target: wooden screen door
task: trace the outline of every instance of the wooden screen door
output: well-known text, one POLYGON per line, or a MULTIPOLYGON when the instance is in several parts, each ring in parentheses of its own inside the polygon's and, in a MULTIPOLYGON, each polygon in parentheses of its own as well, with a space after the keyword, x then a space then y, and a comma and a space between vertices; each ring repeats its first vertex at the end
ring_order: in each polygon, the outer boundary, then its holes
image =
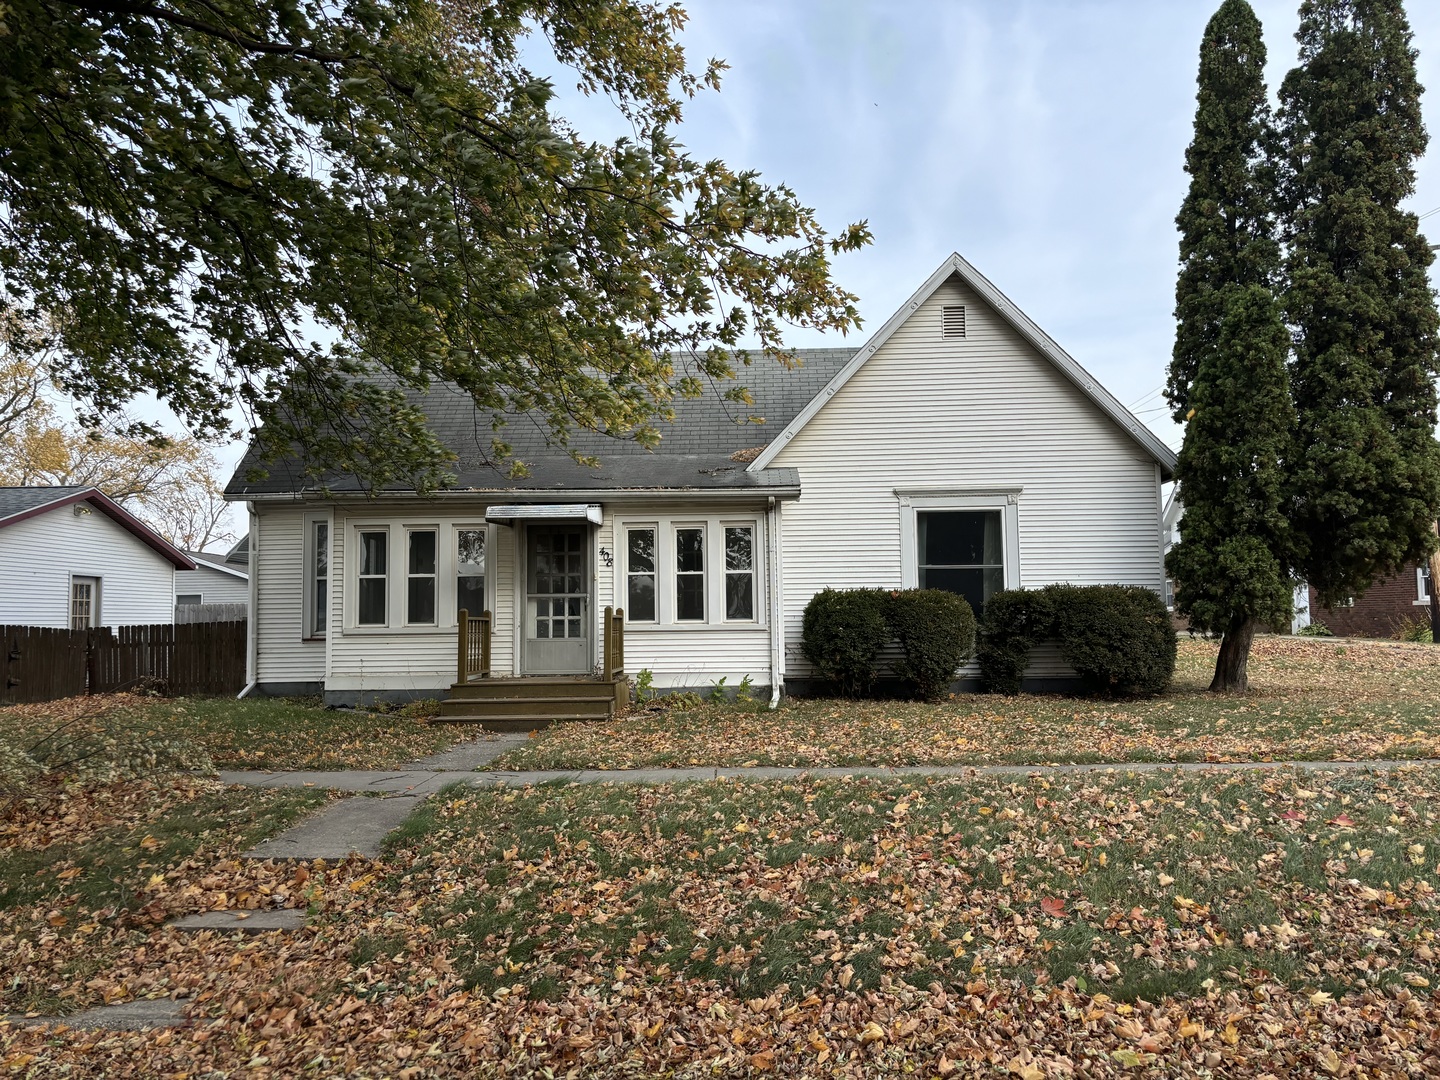
POLYGON ((590 601, 590 576, 587 525, 576 523, 553 523, 532 522, 527 525, 527 589, 522 672, 526 674, 586 674, 592 670, 593 658, 590 601))

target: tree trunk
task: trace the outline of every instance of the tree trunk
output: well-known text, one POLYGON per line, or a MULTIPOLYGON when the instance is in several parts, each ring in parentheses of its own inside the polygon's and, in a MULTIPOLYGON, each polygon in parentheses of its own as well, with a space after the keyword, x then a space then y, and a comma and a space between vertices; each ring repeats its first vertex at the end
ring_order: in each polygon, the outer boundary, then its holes
POLYGON ((1234 619, 1223 636, 1217 660, 1215 673, 1209 689, 1213 692, 1245 692, 1248 688, 1247 666, 1256 626, 1254 619, 1234 619))
MULTIPOLYGON (((1430 612, 1432 639, 1432 644, 1440 644, 1440 549, 1429 557, 1430 580, 1429 587, 1430 612)), ((1440 534, 1440 521, 1433 528, 1440 534)))

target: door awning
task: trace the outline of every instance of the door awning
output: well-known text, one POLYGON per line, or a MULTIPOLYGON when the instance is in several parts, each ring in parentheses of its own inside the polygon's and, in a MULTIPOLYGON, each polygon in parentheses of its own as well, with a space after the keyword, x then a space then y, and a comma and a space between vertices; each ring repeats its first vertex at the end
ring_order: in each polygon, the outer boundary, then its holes
POLYGON ((486 522, 512 526, 516 520, 583 520, 599 525, 602 521, 602 512, 599 504, 518 504, 490 506, 486 513, 486 522))

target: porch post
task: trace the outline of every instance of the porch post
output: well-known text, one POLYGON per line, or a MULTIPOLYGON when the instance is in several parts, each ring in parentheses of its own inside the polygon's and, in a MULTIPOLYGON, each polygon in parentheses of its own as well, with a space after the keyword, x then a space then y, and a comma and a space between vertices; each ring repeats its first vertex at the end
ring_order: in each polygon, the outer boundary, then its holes
POLYGON ((469 617, 467 609, 460 609, 458 616, 458 645, 457 684, 465 684, 468 680, 467 664, 468 654, 468 637, 469 617))

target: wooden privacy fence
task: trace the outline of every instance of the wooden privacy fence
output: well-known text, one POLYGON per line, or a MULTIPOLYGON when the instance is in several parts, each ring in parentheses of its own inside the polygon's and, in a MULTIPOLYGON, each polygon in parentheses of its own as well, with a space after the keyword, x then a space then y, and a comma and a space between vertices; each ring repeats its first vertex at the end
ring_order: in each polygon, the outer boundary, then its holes
POLYGON ((243 621, 248 618, 248 603, 239 602, 235 603, 211 603, 195 605, 176 605, 174 613, 174 622, 178 624, 243 621))
POLYGON ((0 703, 39 702, 88 693, 107 693, 144 688, 175 696, 238 693, 245 681, 246 621, 179 624, 160 624, 74 630, 19 626, 0 626, 0 703))

